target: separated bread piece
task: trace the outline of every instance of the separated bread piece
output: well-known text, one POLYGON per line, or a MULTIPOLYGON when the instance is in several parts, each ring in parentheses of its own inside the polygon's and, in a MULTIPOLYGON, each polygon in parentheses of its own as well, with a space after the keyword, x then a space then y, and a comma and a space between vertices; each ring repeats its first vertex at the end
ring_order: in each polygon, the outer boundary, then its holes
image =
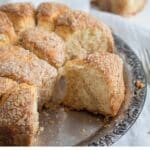
POLYGON ((21 83, 24 82, 29 83, 27 84, 35 85, 38 87, 39 93, 39 108, 41 108, 46 102, 50 100, 53 92, 53 89, 55 82, 57 74, 57 70, 46 62, 38 58, 32 53, 20 47, 14 46, 6 46, 4 47, 0 47, 0 76, 5 77, 7 77, 17 81, 21 83))
POLYGON ((2 77, 0 77, 0 97, 5 93, 10 90, 14 87, 17 86, 17 82, 12 80, 8 78, 2 77))
POLYGON ((16 42, 17 38, 16 34, 14 30, 13 25, 12 23, 4 12, 0 11, 0 46, 7 44, 12 44, 10 43, 14 44, 16 42))
POLYGON ((136 14, 138 12, 142 9, 143 9, 144 6, 147 0, 96 0, 96 3, 99 5, 100 9, 107 11, 108 11, 121 15, 125 16, 132 15, 136 14))
POLYGON ((0 10, 5 12, 8 16, 11 21, 12 21, 16 32, 19 33, 27 29, 35 26, 35 11, 33 6, 29 3, 12 3, 10 4, 2 5, 0 8, 0 10))
POLYGON ((124 99, 124 92, 125 90, 123 76, 123 65, 122 61, 117 55, 106 52, 101 52, 103 53, 98 53, 89 55, 87 58, 83 60, 79 59, 75 59, 67 62, 64 68, 64 72, 60 80, 65 80, 62 82, 66 83, 62 89, 58 89, 64 91, 65 94, 63 99, 59 102, 74 109, 79 110, 85 110, 89 111, 93 113, 100 113, 104 115, 115 116, 117 113, 124 99))
POLYGON ((64 13, 58 16, 60 17, 57 18, 56 27, 56 33, 65 39, 66 43, 66 48, 68 55, 68 57, 72 59, 73 58, 79 57, 82 58, 86 57, 87 55, 96 51, 104 51, 113 52, 114 48, 114 44, 112 35, 110 30, 106 25, 101 22, 97 21, 96 19, 89 15, 83 12, 77 11, 69 11, 71 12, 64 13))
POLYGON ((31 51, 37 55, 38 57, 43 59, 47 61, 52 65, 56 67, 58 67, 62 66, 65 60, 65 44, 63 40, 58 35, 53 32, 50 33, 42 29, 38 28, 33 28, 26 31, 22 34, 21 41, 23 47, 30 50, 31 51))
POLYGON ((25 145, 29 145, 33 142, 38 129, 38 125, 39 125, 38 121, 37 102, 37 89, 33 86, 32 86, 25 84, 20 84, 20 85, 13 87, 10 91, 5 93, 2 97, 0 103, 0 117, 1 115, 0 124, 0 145, 17 145, 17 146, 21 145, 21 146, 25 145))
POLYGON ((37 11, 37 20, 38 26, 43 28, 49 31, 54 31, 55 27, 55 22, 57 18, 61 13, 66 12, 70 9, 65 5, 57 3, 51 3, 45 2, 47 3, 41 3, 38 8, 37 11))

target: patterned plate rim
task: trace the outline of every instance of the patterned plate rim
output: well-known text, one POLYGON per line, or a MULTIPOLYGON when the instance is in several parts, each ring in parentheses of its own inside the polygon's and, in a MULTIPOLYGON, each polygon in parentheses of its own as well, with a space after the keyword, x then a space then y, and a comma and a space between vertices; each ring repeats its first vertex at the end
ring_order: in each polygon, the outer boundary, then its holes
MULTIPOLYGON (((117 52, 120 53, 124 53, 126 57, 127 62, 131 67, 131 73, 133 77, 132 84, 133 88, 133 92, 136 94, 131 98, 131 102, 127 110, 126 110, 124 115, 125 115, 124 119, 117 122, 115 124, 113 129, 109 130, 109 132, 105 133, 101 136, 101 130, 92 137, 94 138, 89 139, 77 144, 77 146, 109 146, 113 144, 119 140, 133 125, 134 124, 141 113, 145 102, 147 91, 147 83, 145 73, 141 62, 137 56, 133 51, 121 38, 114 34, 113 35, 116 46, 117 52), (135 85, 135 84, 137 80, 140 80, 145 85, 144 88, 140 89, 138 89, 135 85), (95 138, 96 135, 96 140, 95 138)), ((106 129, 105 126, 104 129, 106 129)))

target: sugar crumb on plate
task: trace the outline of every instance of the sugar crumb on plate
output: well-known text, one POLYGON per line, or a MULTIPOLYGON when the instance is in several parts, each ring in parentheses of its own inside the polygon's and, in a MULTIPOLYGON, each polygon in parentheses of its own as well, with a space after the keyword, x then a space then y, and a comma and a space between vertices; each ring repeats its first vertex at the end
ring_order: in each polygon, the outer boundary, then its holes
POLYGON ((135 86, 139 89, 140 89, 144 88, 145 84, 144 86, 144 82, 143 84, 140 80, 137 80, 135 84, 135 86))

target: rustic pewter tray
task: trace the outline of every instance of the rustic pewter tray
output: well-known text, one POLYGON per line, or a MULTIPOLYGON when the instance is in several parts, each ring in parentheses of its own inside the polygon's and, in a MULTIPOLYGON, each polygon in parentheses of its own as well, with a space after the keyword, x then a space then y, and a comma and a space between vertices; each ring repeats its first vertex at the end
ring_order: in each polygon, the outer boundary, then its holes
POLYGON ((117 141, 121 136, 123 136, 134 123, 138 117, 142 110, 145 101, 147 86, 145 75, 141 63, 137 57, 134 53, 121 39, 114 35, 116 46, 116 53, 121 56, 124 62, 124 78, 126 86, 126 92, 125 101, 122 106, 118 114, 115 118, 111 118, 107 119, 102 116, 95 116, 89 113, 85 112, 67 111, 63 108, 60 108, 56 111, 46 112, 46 111, 40 114, 40 126, 44 128, 44 130, 40 132, 38 137, 34 144, 34 145, 39 146, 68 146, 79 145, 84 146, 82 145, 97 146, 103 146, 110 145, 117 141), (146 86, 142 89, 138 89, 135 85, 135 81, 140 80, 146 86))

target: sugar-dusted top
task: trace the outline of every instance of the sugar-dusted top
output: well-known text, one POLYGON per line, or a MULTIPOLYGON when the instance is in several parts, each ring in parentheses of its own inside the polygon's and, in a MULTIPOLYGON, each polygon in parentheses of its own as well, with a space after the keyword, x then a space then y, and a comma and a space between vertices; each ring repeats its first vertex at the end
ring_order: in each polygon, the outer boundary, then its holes
POLYGON ((104 77, 109 85, 114 89, 114 92, 118 92, 118 89, 121 89, 119 90, 124 91, 123 73, 123 62, 121 58, 118 55, 107 52, 101 52, 99 53, 91 54, 83 61, 90 66, 94 67, 96 69, 102 71, 104 75, 104 77))
POLYGON ((63 4, 52 2, 53 3, 44 2, 46 3, 41 3, 38 8, 37 10, 38 16, 39 17, 43 17, 41 16, 45 17, 49 17, 49 19, 51 19, 55 18, 55 17, 63 12, 70 10, 69 9, 69 7, 63 4))
POLYGON ((17 86, 12 88, 11 90, 3 95, 0 104, 0 117, 1 115, 0 124, 0 128, 5 130, 5 128, 10 130, 11 131, 10 134, 13 134, 9 137, 14 136, 20 134, 24 134, 28 135, 28 138, 32 138, 30 136, 34 135, 36 132, 38 128, 38 121, 37 102, 37 91, 36 87, 25 84, 21 84, 17 86))
POLYGON ((0 11, 1 10, 7 13, 11 13, 16 15, 24 17, 22 16, 30 16, 31 14, 31 17, 34 13, 34 8, 32 4, 30 3, 11 3, 3 5, 0 7, 0 11))
POLYGON ((61 66, 64 62, 65 58, 65 44, 61 37, 59 37, 56 33, 52 32, 50 33, 47 31, 40 28, 32 28, 26 31, 22 34, 22 43, 25 48, 30 50, 34 52, 37 56, 47 61, 51 64, 57 67, 61 66))

